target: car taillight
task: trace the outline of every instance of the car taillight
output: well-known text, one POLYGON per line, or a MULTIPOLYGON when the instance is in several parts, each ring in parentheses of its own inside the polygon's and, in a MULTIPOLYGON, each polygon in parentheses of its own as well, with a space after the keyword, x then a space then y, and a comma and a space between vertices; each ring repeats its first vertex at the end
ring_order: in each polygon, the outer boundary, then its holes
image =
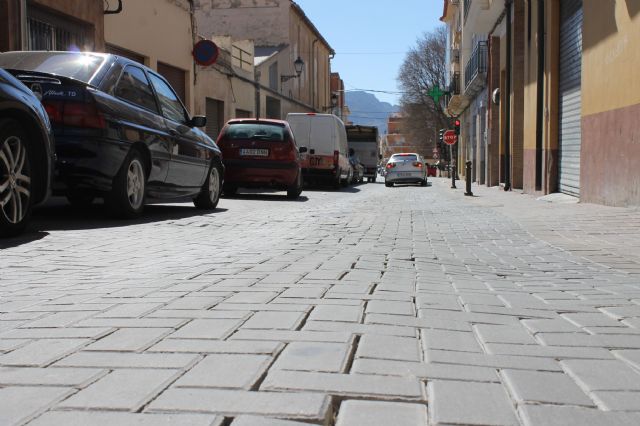
POLYGON ((67 102, 49 101, 45 101, 44 106, 52 123, 75 127, 101 129, 106 128, 106 122, 103 115, 98 109, 95 103, 67 102))
POLYGON ((424 165, 420 162, 415 162, 412 164, 416 167, 422 168, 423 166, 424 165))
POLYGON ((334 152, 333 159, 333 165, 337 167, 339 163, 339 151, 335 150, 334 152))
POLYGON ((394 163, 388 163, 386 166, 387 169, 390 169, 396 167, 396 164, 394 163))

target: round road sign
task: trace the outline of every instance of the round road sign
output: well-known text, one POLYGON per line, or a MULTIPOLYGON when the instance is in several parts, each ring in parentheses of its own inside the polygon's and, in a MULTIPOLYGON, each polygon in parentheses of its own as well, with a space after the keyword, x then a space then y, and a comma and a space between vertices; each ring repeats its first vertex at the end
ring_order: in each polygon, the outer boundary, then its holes
POLYGON ((457 141, 457 135, 456 135, 454 130, 448 130, 444 132, 443 136, 443 140, 446 144, 450 145, 454 145, 457 141))
POLYGON ((196 63, 203 66, 208 66, 213 65, 216 61, 218 57, 219 53, 219 48, 213 41, 209 40, 199 40, 195 45, 193 51, 193 56, 196 63))

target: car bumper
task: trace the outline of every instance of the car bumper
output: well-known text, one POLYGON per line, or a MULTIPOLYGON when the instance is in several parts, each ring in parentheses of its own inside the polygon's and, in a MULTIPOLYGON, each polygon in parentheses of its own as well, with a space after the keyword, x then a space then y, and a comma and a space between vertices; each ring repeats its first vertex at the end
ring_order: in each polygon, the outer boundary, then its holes
POLYGON ((427 178, 426 174, 423 172, 387 172, 385 178, 385 182, 402 183, 421 182, 427 178))
POLYGON ((233 160, 225 160, 225 183, 239 186, 260 187, 289 187, 295 184, 300 169, 297 163, 293 162, 257 161, 233 160))
POLYGON ((53 193, 63 193, 69 189, 86 189, 104 192, 111 190, 113 179, 118 172, 126 156, 130 145, 121 142, 102 139, 92 139, 56 136, 56 153, 57 157, 53 193))

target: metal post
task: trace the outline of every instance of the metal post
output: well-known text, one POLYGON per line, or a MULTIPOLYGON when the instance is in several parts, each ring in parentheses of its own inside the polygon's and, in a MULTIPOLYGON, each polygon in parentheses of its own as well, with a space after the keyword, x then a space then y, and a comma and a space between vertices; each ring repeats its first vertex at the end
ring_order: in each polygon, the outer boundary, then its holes
POLYGON ((455 178, 456 178, 455 167, 455 160, 453 154, 453 145, 449 145, 450 147, 450 165, 449 167, 452 180, 451 189, 456 189, 455 178))
POLYGON ((465 179, 466 181, 466 192, 463 194, 466 196, 473 196, 473 194, 471 190, 471 172, 472 162, 467 160, 466 165, 465 179))

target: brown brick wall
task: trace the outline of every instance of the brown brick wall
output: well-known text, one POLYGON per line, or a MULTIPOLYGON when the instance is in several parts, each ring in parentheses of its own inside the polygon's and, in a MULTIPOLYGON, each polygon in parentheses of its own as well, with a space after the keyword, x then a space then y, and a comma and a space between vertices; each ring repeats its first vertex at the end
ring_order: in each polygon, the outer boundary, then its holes
POLYGON ((524 143, 524 102, 525 44, 526 32, 524 31, 525 25, 525 11, 524 0, 516 0, 513 4, 513 29, 512 34, 513 38, 512 47, 512 101, 511 124, 511 178, 512 188, 517 189, 523 189, 524 143))
POLYGON ((489 65, 488 86, 489 100, 488 104, 489 108, 489 121, 488 126, 489 130, 487 152, 488 171, 486 180, 487 186, 499 186, 500 156, 499 148, 500 144, 500 107, 491 101, 491 97, 494 90, 500 87, 500 37, 491 37, 489 52, 489 65))

